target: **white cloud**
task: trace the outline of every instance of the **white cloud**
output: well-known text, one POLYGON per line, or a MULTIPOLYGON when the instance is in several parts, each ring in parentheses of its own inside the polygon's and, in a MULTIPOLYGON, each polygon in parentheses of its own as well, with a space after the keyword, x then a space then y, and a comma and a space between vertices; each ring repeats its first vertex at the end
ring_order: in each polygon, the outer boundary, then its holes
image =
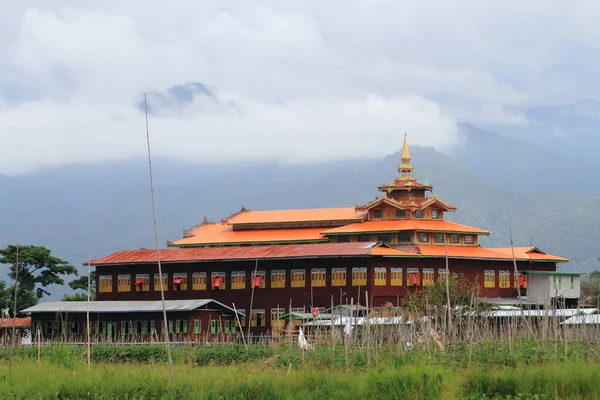
POLYGON ((0 0, 0 51, 7 56, 0 59, 0 173, 13 173, 60 163, 130 157, 144 152, 143 120, 134 107, 140 93, 190 82, 203 82, 219 89, 219 101, 233 100, 239 108, 224 112, 198 100, 183 112, 152 118, 154 153, 197 159, 279 159, 292 162, 387 154, 399 147, 404 132, 408 131, 412 143, 434 145, 441 149, 456 140, 456 121, 507 124, 527 124, 520 111, 531 104, 571 101, 596 94, 596 69, 570 64, 569 60, 596 60, 590 53, 600 36, 599 10, 589 2, 565 3, 539 0, 495 3, 475 1, 353 1, 340 3, 260 1, 179 1, 175 3, 130 1, 76 2, 72 0, 10 2, 0 0))

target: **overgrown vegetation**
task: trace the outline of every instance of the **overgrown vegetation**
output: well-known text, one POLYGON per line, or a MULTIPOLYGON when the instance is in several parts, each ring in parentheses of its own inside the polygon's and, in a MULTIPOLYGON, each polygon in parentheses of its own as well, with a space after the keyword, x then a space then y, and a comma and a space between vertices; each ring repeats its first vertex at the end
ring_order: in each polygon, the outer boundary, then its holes
POLYGON ((143 399, 292 399, 332 398, 341 399, 438 399, 459 398, 482 399, 488 398, 587 399, 600 399, 600 347, 591 345, 572 343, 565 353, 559 342, 555 353, 550 345, 540 349, 535 343, 522 343, 519 349, 491 342, 473 349, 471 356, 467 347, 452 348, 444 352, 411 351, 390 347, 380 349, 377 365, 367 363, 367 348, 355 348, 347 361, 345 347, 320 346, 311 351, 303 352, 294 345, 244 347, 239 345, 183 346, 174 347, 174 376, 170 378, 164 347, 160 345, 136 346, 93 346, 91 371, 87 371, 85 346, 56 345, 42 347, 38 364, 36 346, 17 349, 12 372, 8 368, 8 351, 0 350, 0 392, 4 398, 27 399, 32 398, 143 399))

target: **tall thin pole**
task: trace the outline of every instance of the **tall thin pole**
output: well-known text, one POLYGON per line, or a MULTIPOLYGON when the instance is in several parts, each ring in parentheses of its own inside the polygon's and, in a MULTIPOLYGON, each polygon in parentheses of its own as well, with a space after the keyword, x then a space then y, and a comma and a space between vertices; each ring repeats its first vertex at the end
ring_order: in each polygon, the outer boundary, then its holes
POLYGON ((173 376, 173 370, 168 326, 165 303, 163 279, 160 255, 158 230, 157 225, 156 211, 154 193, 153 179, 150 142, 148 117, 147 98, 147 93, 144 94, 145 116, 146 135, 147 141, 147 147, 149 167, 150 186, 152 206, 155 241, 159 278, 163 317, 163 328, 165 333, 164 336, 167 352, 171 377, 173 376))
POLYGON ((19 268, 19 247, 18 243, 16 247, 15 274, 14 300, 13 313, 13 320, 11 338, 11 348, 9 360, 9 369, 12 369, 12 364, 15 340, 15 331, 17 308, 17 296, 19 268))
POLYGON ((255 284, 257 277, 257 273, 258 259, 256 259, 255 264, 254 276, 254 280, 251 282, 252 286, 251 296, 250 303, 250 308, 248 313, 247 314, 248 329, 247 332, 248 341, 251 345, 252 344, 250 332, 251 333, 252 316, 252 312, 254 293, 256 285, 255 284))
POLYGON ((452 323, 452 317, 451 306, 450 295, 449 282, 450 278, 449 263, 448 249, 447 240, 447 236, 448 235, 444 234, 445 256, 446 278, 446 293, 447 297, 448 317, 448 326, 449 330, 448 331, 449 335, 451 335, 452 323))
POLYGON ((91 369, 91 359, 90 340, 91 336, 90 327, 90 321, 89 310, 90 306, 91 278, 91 253, 88 256, 88 285, 87 308, 86 314, 87 334, 87 354, 88 370, 91 369))

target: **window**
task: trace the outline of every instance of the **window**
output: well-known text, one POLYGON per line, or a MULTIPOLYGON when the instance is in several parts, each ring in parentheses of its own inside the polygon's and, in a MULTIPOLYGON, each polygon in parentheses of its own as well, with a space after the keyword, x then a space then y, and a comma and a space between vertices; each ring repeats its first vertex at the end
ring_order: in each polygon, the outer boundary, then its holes
POLYGON ((186 291, 187 289, 187 273, 174 273, 173 276, 173 290, 176 291, 186 291))
MULTIPOLYGON (((160 276, 158 273, 154 274, 154 291, 161 291, 161 278, 160 276)), ((168 276, 165 272, 162 275, 162 280, 163 290, 166 291, 168 290, 168 276)))
POLYGON ((397 209, 396 212, 396 218, 404 218, 405 216, 405 211, 403 210, 397 209))
POLYGON ((432 268, 423 268, 423 286, 430 286, 434 284, 434 269, 432 268))
POLYGON ((192 275, 192 290, 206 290, 206 283, 207 273, 205 272, 194 272, 192 275))
POLYGON ((444 280, 448 278, 448 269, 438 269, 438 280, 444 280))
POLYGON ((74 335, 78 335, 80 332, 80 322, 78 321, 71 321, 69 324, 69 333, 74 335))
POLYGON ((148 320, 148 333, 151 334, 156 334, 156 327, 155 322, 154 320, 150 320, 149 322, 148 320))
POLYGON ((398 236, 398 242, 401 243, 408 243, 412 242, 412 235, 409 233, 399 233, 398 236))
POLYGON ((371 240, 371 236, 368 234, 360 234, 362 235, 358 235, 357 241, 360 242, 370 242, 371 240))
POLYGON ((188 321, 186 320, 176 320, 175 323, 175 333, 179 334, 180 333, 188 334, 188 321))
POLYGON ((52 335, 53 333, 53 322, 51 321, 46 321, 45 324, 45 334, 48 335, 52 335))
POLYGON ((424 216, 423 210, 416 210, 415 213, 415 218, 423 218, 423 214, 424 216))
POLYGON ((500 270, 499 273, 499 287, 502 288, 510 288, 510 271, 506 270, 500 270))
POLYGON ((365 267, 355 267, 353 268, 352 269, 352 286, 366 286, 367 284, 367 268, 365 267))
POLYGON ((283 308, 272 308, 271 311, 271 328, 274 329, 283 329, 285 326, 285 320, 281 319, 285 314, 285 309, 283 308))
POLYGON ((420 232, 418 233, 419 237, 419 241, 422 242, 428 242, 430 241, 430 237, 429 233, 425 232, 420 232))
POLYGON ((194 334, 200 334, 201 332, 201 320, 197 319, 195 319, 194 322, 194 334))
POLYGON ((226 320, 225 323, 225 334, 235 334, 236 330, 236 321, 232 320, 226 320))
POLYGON ((449 241, 451 243, 459 243, 460 241, 460 236, 457 234, 450 234, 449 241))
POLYGON ((439 219, 439 210, 435 209, 434 209, 432 210, 431 211, 431 218, 434 219, 439 219))
POLYGON ((211 334, 221 334, 222 330, 221 320, 211 320, 211 334))
POLYGON ((245 289, 246 287, 246 272, 244 271, 233 271, 231 274, 231 288, 232 290, 236 290, 245 289))
POLYGON ((258 271, 254 272, 254 270, 251 275, 251 281, 254 288, 259 288, 264 289, 265 287, 265 279, 266 273, 263 269, 263 271, 258 271))
POLYGON ((472 235, 464 235, 464 243, 467 244, 474 244, 474 236, 472 235))
POLYGON ((495 279, 496 281, 496 272, 493 270, 485 270, 484 273, 484 288, 495 288, 496 286, 495 279))
POLYGON ((112 275, 100 275, 99 278, 99 292, 102 293, 108 293, 112 292, 112 275))
POLYGON ((226 288, 226 273, 224 272, 211 272, 211 288, 214 290, 225 290, 226 288))
POLYGON ((382 218, 383 213, 382 210, 374 210, 374 218, 382 218))
POLYGON ((374 270, 374 285, 377 286, 386 286, 387 284, 387 268, 383 267, 375 267, 374 270))
POLYGON ((263 309, 253 309, 251 313, 251 317, 250 319, 251 323, 251 327, 264 327, 265 325, 265 310, 263 309))
POLYGON ((131 321, 121 321, 121 327, 120 331, 121 335, 125 335, 132 334, 133 332, 133 325, 131 321))
POLYGON ((305 287, 305 269, 295 269, 291 271, 291 287, 294 288, 301 288, 305 287))
POLYGON ((523 288, 527 288, 527 276, 523 274, 519 273, 518 273, 515 278, 514 283, 514 288, 519 288, 519 287, 523 288))
POLYGON ((332 286, 346 286, 346 268, 333 268, 331 277, 332 281, 332 286))
POLYGON ((387 242, 387 243, 391 242, 391 235, 389 234, 379 234, 377 238, 377 241, 382 242, 387 242))
POLYGON ((323 268, 315 268, 311 269, 311 286, 314 287, 325 287, 326 285, 326 270, 323 268))
POLYGON ((434 236, 434 242, 437 243, 444 243, 444 234, 440 233, 436 233, 432 236, 434 236))
POLYGON ((135 287, 136 292, 145 291, 149 291, 149 274, 136 274, 135 277, 135 287))
POLYGON ((420 286, 420 274, 418 268, 407 268, 407 286, 420 286))
POLYGON ((117 284, 118 292, 130 292, 131 290, 131 276, 130 274, 126 274, 124 275, 118 275, 117 280, 117 284))
POLYGON ((350 242, 350 236, 348 235, 340 235, 336 237, 336 241, 337 243, 341 243, 350 242))
POLYGON ((272 270, 271 273, 271 288, 285 288, 285 270, 272 270))
POLYGON ((402 268, 391 268, 391 286, 402 286, 403 284, 403 275, 402 277, 403 272, 402 268))
POLYGON ((570 278, 570 289, 574 289, 575 288, 574 285, 575 287, 574 282, 574 278, 572 275, 570 278))
POLYGON ((241 327, 245 327, 246 325, 246 310, 244 309, 237 309, 238 315, 238 319, 239 317, 241 327))

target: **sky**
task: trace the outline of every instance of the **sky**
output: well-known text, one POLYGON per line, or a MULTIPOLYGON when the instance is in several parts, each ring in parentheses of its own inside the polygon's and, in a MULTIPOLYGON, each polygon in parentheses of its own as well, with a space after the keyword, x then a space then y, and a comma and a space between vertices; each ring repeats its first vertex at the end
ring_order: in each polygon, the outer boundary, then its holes
POLYGON ((147 1, 0 0, 0 163, 0 173, 10 175, 63 164, 121 159, 146 155, 145 120, 139 106, 143 92, 166 93, 171 87, 197 81, 210 87, 211 96, 196 95, 193 102, 151 113, 149 124, 153 154, 195 161, 270 160, 289 163, 380 156, 398 151, 407 132, 409 143, 447 149, 459 142, 458 122, 501 126, 528 124, 522 111, 534 105, 564 104, 595 96, 599 89, 600 2, 592 1, 567 2, 550 0, 506 1, 457 0, 450 2, 421 0, 305 1, 201 1, 147 1))

